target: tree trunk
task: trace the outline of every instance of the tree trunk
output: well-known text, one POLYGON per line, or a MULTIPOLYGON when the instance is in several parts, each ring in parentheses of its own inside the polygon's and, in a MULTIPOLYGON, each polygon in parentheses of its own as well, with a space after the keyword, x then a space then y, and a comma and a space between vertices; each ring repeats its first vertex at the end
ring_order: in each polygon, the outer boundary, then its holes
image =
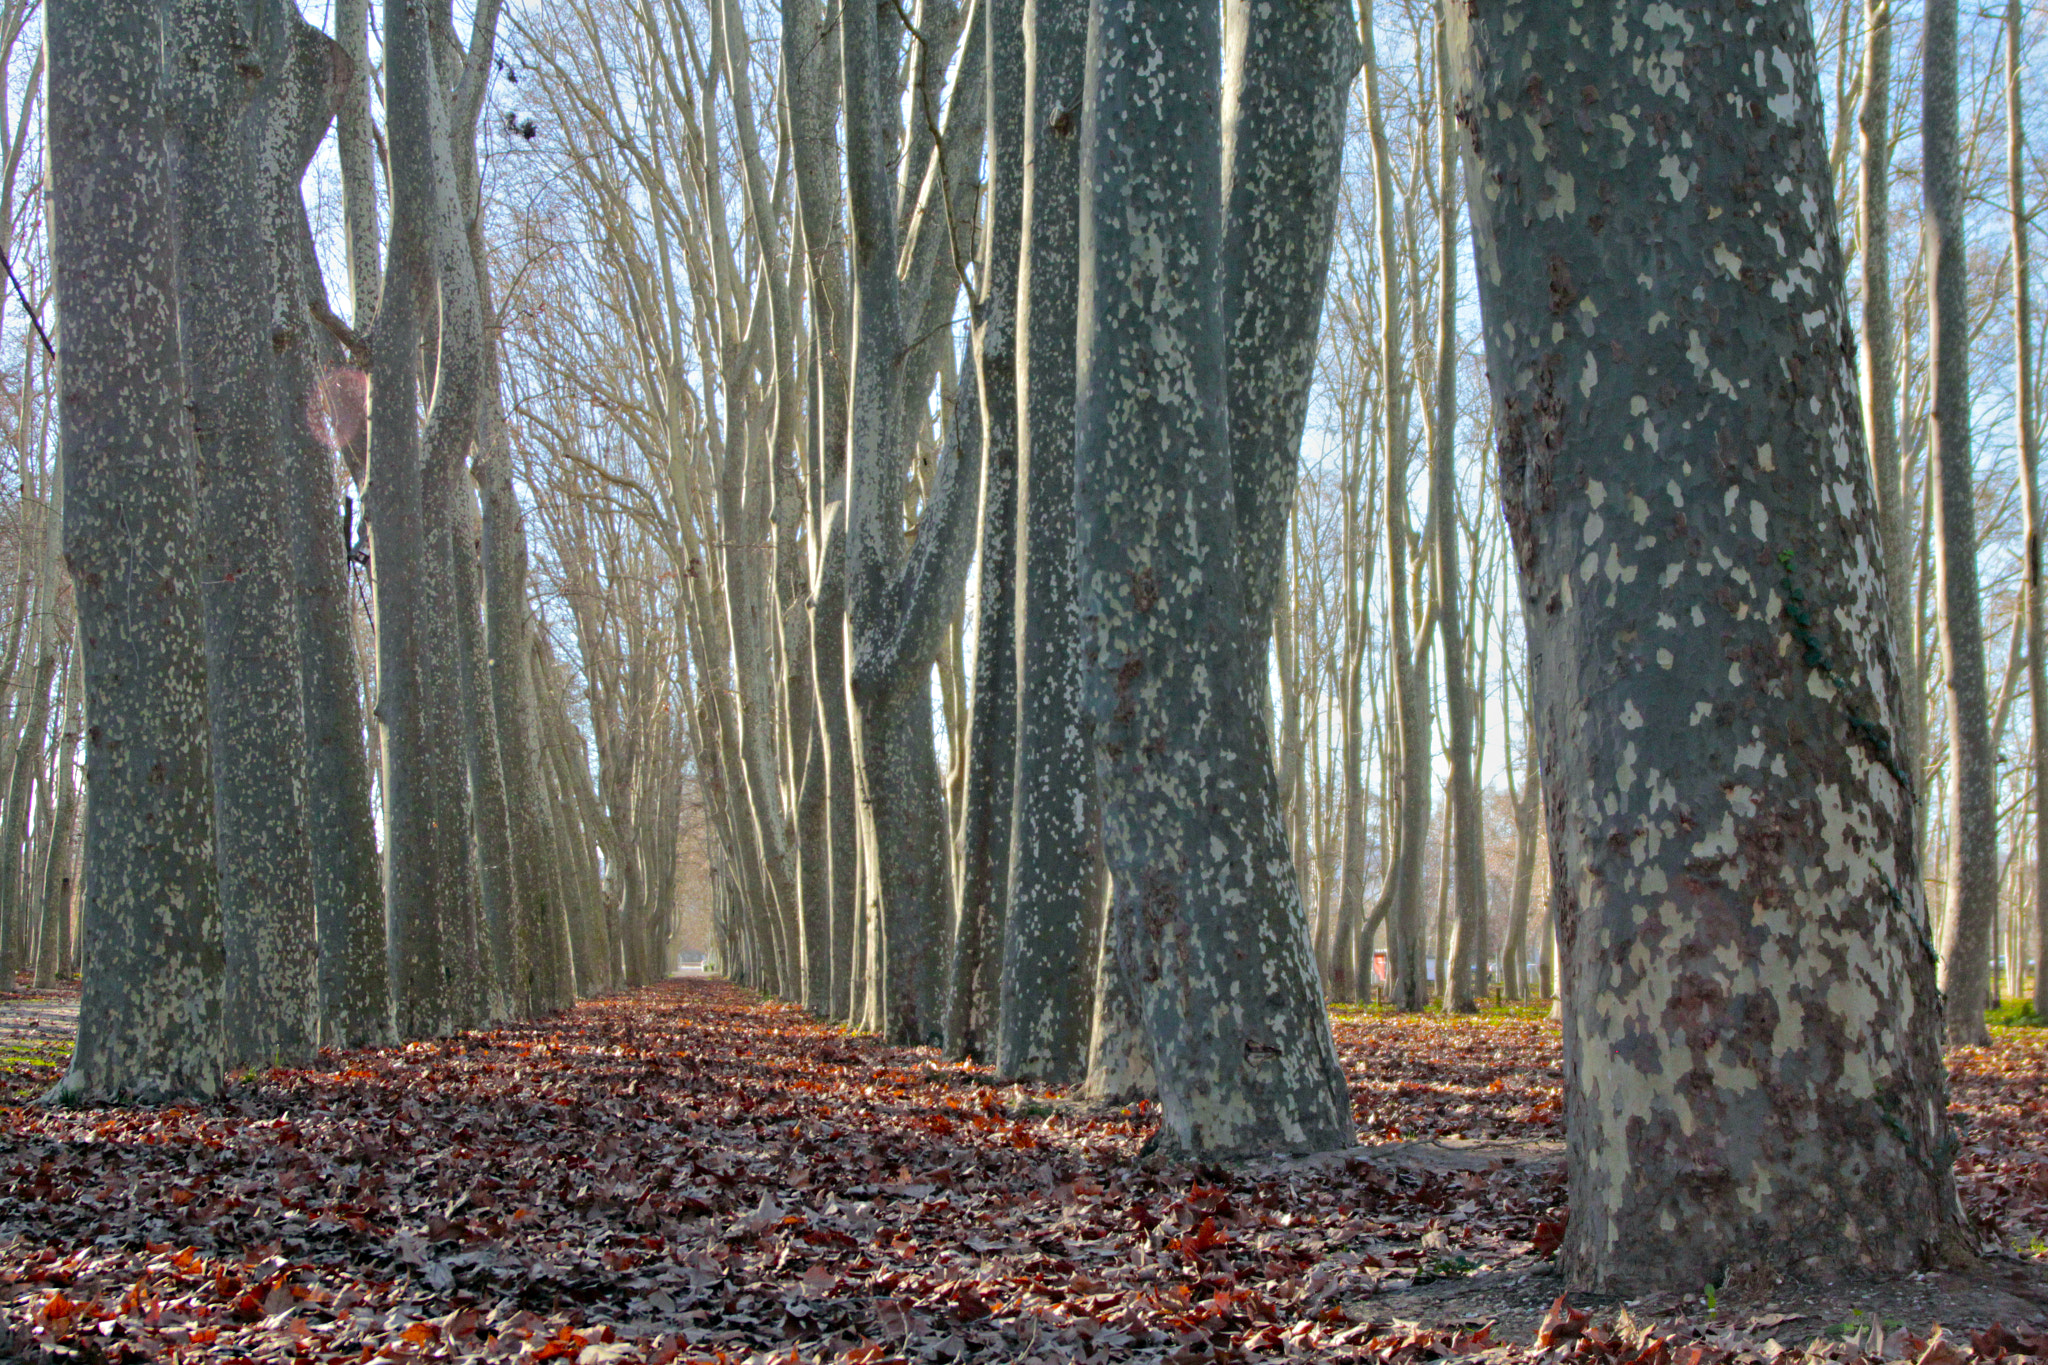
MULTIPOLYGON (((318 951, 317 985, 322 1043, 346 1048, 394 1041, 370 769, 364 748, 360 682, 350 620, 348 564, 350 530, 336 505, 336 448, 362 442, 359 375, 334 364, 308 313, 310 303, 327 304, 299 186, 305 166, 323 135, 337 94, 347 100, 357 84, 334 88, 336 44, 279 5, 272 5, 265 95, 270 130, 263 185, 272 225, 276 291, 271 314, 280 346, 273 425, 287 449, 287 514, 295 585, 306 737, 307 803, 318 951), (326 432, 315 432, 309 414, 325 408, 326 432)), ((354 309, 356 325, 367 325, 373 305, 359 298, 354 309)), ((351 208, 359 197, 352 188, 345 197, 351 208)))
MULTIPOLYGON (((1017 558, 1019 545, 1018 294, 1022 232, 1025 43, 1021 0, 986 0, 979 19, 987 25, 989 216, 983 247, 984 294, 976 306, 976 362, 984 429, 978 605, 963 872, 946 1029, 947 1056, 992 1061, 1000 1025, 1001 984, 1018 764, 1017 558)), ((1085 1060, 1077 1054, 1063 1082, 1078 1075, 1085 1060)))
POLYGON ((1374 203, 1381 295, 1380 332, 1381 400, 1386 476, 1385 510, 1388 583, 1388 664, 1394 680, 1396 731, 1400 758, 1395 798, 1400 828, 1382 896, 1389 926, 1390 1000, 1400 1011, 1420 1010, 1428 1005, 1429 985, 1424 973, 1423 869, 1433 783, 1429 773, 1430 719, 1425 656, 1411 642, 1410 581, 1411 559, 1407 488, 1408 473, 1407 382, 1402 356, 1406 346, 1401 327, 1401 273, 1395 247, 1391 154, 1384 126, 1373 18, 1369 14, 1359 26, 1364 48, 1362 65, 1373 166, 1374 203))
POLYGON ((1430 454, 1435 533, 1433 585, 1438 606, 1437 627, 1441 644, 1447 728, 1449 842, 1444 860, 1453 895, 1453 936, 1446 954, 1445 1003, 1450 1012, 1473 1013, 1485 988, 1488 958, 1486 893, 1480 792, 1475 772, 1474 689, 1467 682, 1467 642, 1459 563, 1459 499, 1456 475, 1457 367, 1456 315, 1458 197, 1454 192, 1454 133, 1448 96, 1449 74, 1440 5, 1437 29, 1438 70, 1441 74, 1439 109, 1439 280, 1435 401, 1430 454))
POLYGON ((1026 0, 1023 7, 1022 248, 1017 305, 1018 527, 1014 645, 1018 709, 1014 823, 1002 957, 997 1074, 1066 1083, 1082 1076, 1093 1022, 1096 964, 1086 950, 1101 914, 1096 785, 1080 703, 1081 643, 1074 572, 1073 442, 1075 310, 1078 286, 1079 123, 1088 18, 1086 0, 1026 0))
POLYGON ((258 155, 263 133, 245 71, 263 58, 237 0, 178 0, 166 9, 164 63, 172 176, 179 221, 180 317, 195 442, 202 538, 201 589, 206 610, 220 893, 227 958, 227 1053, 230 1064, 287 1066, 310 1058, 318 1044, 317 946, 307 806, 304 708, 293 575, 288 556, 286 467, 276 453, 271 217, 263 211, 258 155))
POLYGON ((1921 707, 1912 700, 1921 696, 1914 644, 1912 572, 1915 556, 1898 443, 1893 299, 1890 272, 1889 194, 1892 151, 1889 133, 1893 0, 1864 0, 1865 42, 1858 111, 1861 302, 1860 335, 1862 418, 1871 465, 1884 560, 1884 580, 1902 694, 1909 699, 1899 738, 1903 766, 1911 774, 1924 751, 1921 707))
POLYGON ((1932 401, 1928 459, 1938 510, 1935 536, 1948 733, 1949 886, 1940 955, 1940 983, 1946 1006, 1945 1033, 1950 1044, 1987 1043, 1990 1037, 1984 1017, 1990 966, 1990 939, 1998 892, 1995 754, 1990 743, 1977 566, 1968 376, 1969 325, 1957 101, 1956 0, 1930 0, 1926 12, 1923 66, 1923 178, 1932 401))
MULTIPOLYGON (((2037 436, 2034 416, 2028 216, 2024 198, 2025 138, 2019 69, 2021 13, 2017 0, 2009 0, 2005 14, 2007 184, 2012 227, 2014 277, 2015 419, 2021 463, 2021 493, 2023 502, 2026 654, 2032 733, 2033 830, 2032 901, 2035 921, 2033 1010, 2038 1019, 2048 1019, 2048 658, 2044 658, 2044 581, 2037 436)), ((2016 933, 2012 953, 2015 980, 2023 956, 2016 933)))
MULTIPOLYGON (((1235 499, 1221 492, 1231 476, 1221 113, 1215 96, 1221 35, 1215 6, 1098 0, 1091 21, 1082 135, 1079 329, 1076 392, 1076 558, 1084 636, 1083 700, 1094 722, 1117 958, 1138 999, 1160 1084, 1162 1146, 1197 1158, 1338 1148, 1352 1140, 1347 1086, 1338 1066, 1288 852, 1262 710, 1264 654, 1255 657, 1235 499)), ((1287 26, 1269 10, 1254 10, 1251 49, 1271 35, 1285 70, 1287 26)), ((1255 183, 1249 163, 1237 165, 1232 184, 1255 183)))
POLYGON ((1609 1291, 1911 1272, 1968 1247, 1955 1187, 1909 783, 1891 739, 1900 712, 1853 374, 1841 343, 1848 321, 1809 16, 1795 0, 1750 5, 1743 29, 1710 2, 1580 27, 1567 0, 1508 0, 1474 15, 1452 7, 1476 252, 1505 510, 1520 574, 1560 941, 1570 1216, 1562 1256, 1568 1283, 1609 1291))
POLYGON ((172 194, 166 158, 158 11, 150 0, 50 0, 44 13, 48 61, 51 248, 56 304, 65 340, 58 391, 59 439, 65 486, 64 552, 76 593, 87 722, 82 935, 90 940, 75 1049, 52 1098, 66 1103, 210 1101, 223 1080, 224 954, 215 875, 204 628, 199 594, 197 489, 184 408, 172 194))
POLYGON ((384 35, 387 53, 388 135, 391 148, 391 225, 376 325, 367 481, 363 493, 365 519, 374 539, 371 562, 378 657, 375 715, 382 728, 381 773, 389 973, 398 1035, 407 1039, 439 1035, 455 1022, 446 997, 441 908, 454 891, 439 853, 436 821, 447 816, 437 804, 423 694, 428 685, 422 636, 435 623, 421 610, 421 584, 427 569, 423 527, 424 483, 417 411, 419 314, 433 302, 429 102, 435 99, 424 14, 412 0, 384 0, 384 35))
POLYGON ((848 444, 846 582, 852 656, 849 686, 859 714, 855 741, 871 896, 871 946, 880 972, 877 1027, 896 1043, 937 1043, 943 1038, 943 1001, 951 907, 948 831, 933 747, 929 666, 966 562, 972 500, 966 489, 979 484, 980 423, 962 420, 979 399, 972 386, 962 392, 949 441, 951 469, 936 477, 912 562, 905 563, 901 520, 904 414, 910 369, 890 179, 892 76, 873 10, 857 4, 842 10, 840 28, 856 303, 848 444), (943 494, 935 485, 949 476, 954 484, 943 494))
POLYGON ((38 989, 52 986, 62 966, 65 921, 70 912, 72 876, 72 842, 76 825, 77 785, 74 779, 75 758, 82 726, 81 688, 76 667, 68 670, 65 688, 64 722, 51 772, 57 791, 52 830, 43 878, 36 890, 40 914, 34 981, 38 989))

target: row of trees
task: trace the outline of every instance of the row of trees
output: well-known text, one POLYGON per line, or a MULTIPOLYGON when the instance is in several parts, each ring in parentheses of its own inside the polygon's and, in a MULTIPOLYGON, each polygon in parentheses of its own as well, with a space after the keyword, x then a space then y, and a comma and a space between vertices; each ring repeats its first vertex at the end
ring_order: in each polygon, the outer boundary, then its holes
MULTIPOLYGON (((735 975, 834 1017, 1104 1095, 1157 1087, 1167 1142, 1214 1154, 1345 1140, 1316 984, 1355 994, 1383 933, 1394 1001, 1422 1005, 1435 957, 1453 1008, 1483 993, 1494 961, 1512 991, 1546 941, 1536 896, 1545 863, 1569 981, 1577 1262, 1591 1278, 1717 1278, 1742 1251, 1781 1261, 1815 1217, 1852 1229, 1811 1256, 1898 1265, 1959 1243, 1942 1151, 1933 969, 1916 851, 1925 825, 1961 875, 1998 819, 1941 813, 1918 793, 1986 765, 1939 746, 1973 711, 1920 722, 1924 685, 1901 686, 1877 603, 1919 602, 1897 637, 1917 680, 1968 674, 1930 640, 1966 635, 1952 597, 1873 585, 1893 477, 1918 489, 1939 449, 1916 436, 1871 460, 1840 342, 1850 324, 1834 205, 1856 138, 1824 123, 1823 68, 1840 110, 1889 109, 1903 89, 1859 72, 1896 40, 1855 11, 1755 6, 1780 62, 1748 128, 1721 128, 1711 164, 1672 142, 1745 78, 1711 23, 1619 18, 1583 30, 1640 44, 1608 92, 1537 41, 1583 27, 1529 4, 1478 39, 1419 6, 1276 35, 1284 19, 1226 5, 1227 62, 1200 6, 1176 7, 1164 31, 1097 4, 1093 65, 1080 5, 784 8, 777 37, 755 47, 741 8, 572 1, 518 27, 539 129, 528 203, 552 248, 531 365, 586 406, 545 438, 590 467, 610 513, 682 577, 705 698, 694 717, 712 813, 720 956, 735 975), (1479 258, 1495 403, 1481 401, 1462 318, 1459 147, 1502 208, 1479 258), (1494 141, 1442 91, 1481 78, 1485 41, 1578 101, 1515 84, 1478 106, 1540 131, 1494 141), (1673 1185, 1694 1132, 1725 1130, 1758 1142, 1715 1154, 1727 1188, 1673 1185), (1320 463, 1297 490, 1295 451, 1321 362, 1320 463), (1742 405, 1745 474, 1703 444, 1735 430, 1691 392, 1742 405), (1764 244, 1726 265, 1706 225, 1739 210, 1764 244), (1662 308, 1614 293, 1639 275, 1712 302, 1662 308), (1609 675, 1615 644, 1662 683, 1624 696, 1609 675), (1685 1001, 1711 1000, 1647 1056, 1631 1047, 1685 1001), (1560 619, 1561 643, 1516 629, 1505 606, 1511 574, 1527 620, 1560 619), (1780 1105, 1784 1077, 1829 1058, 1809 1102, 1780 1105), (1874 1086, 1901 1134, 1877 1141, 1865 1120, 1874 1086), (1680 1256, 1652 1246, 1677 1219, 1702 1233, 1680 1256), (1752 1100, 1708 1114, 1700 1074, 1752 1100), (1577 133, 1584 166, 1560 182, 1555 140, 1577 133), (1618 469, 1587 465, 1581 405, 1618 469), (1800 1125, 1828 1134, 1824 1159, 1789 1151, 1800 1125), (1688 243, 1623 271, 1626 252, 1663 239, 1688 243), (1874 1206, 1933 1211, 1873 1233, 1874 1206), (1175 73, 1137 91, 1117 84, 1124 69, 1175 73), (1628 212, 1614 255, 1583 253, 1628 212), (1315 327, 1332 246, 1331 328, 1315 327), (1534 226, 1577 235, 1532 255, 1534 226), (1270 621, 1277 697, 1263 697, 1270 621), (1673 88, 1659 64, 1708 74, 1673 88)), ((1921 513, 1892 559, 1954 582, 1978 557, 1953 534, 1920 549, 1921 513)), ((1911 343, 1888 351, 1909 429, 1932 401, 1927 357, 1911 343)), ((1924 330, 1924 291, 1904 286, 1886 336, 1924 330)), ((1878 127, 1871 161, 1888 197, 1899 137, 1878 127)), ((1982 320, 2012 291, 1990 270, 1967 303, 1982 320)), ((1941 918, 1952 934, 1991 917, 1965 894, 1941 918)))
MULTIPOLYGON (((1327 993, 1338 1000, 1379 990, 1411 1005, 1449 993, 1460 1007, 1496 986, 1513 997, 1549 982, 1546 867, 1519 632, 1471 294, 1442 264, 1467 249, 1429 5, 1383 4, 1374 13, 1386 61, 1374 58, 1353 90, 1306 463, 1276 594, 1272 708, 1287 826, 1327 993)), ((622 420, 631 452, 593 461, 614 477, 599 504, 671 571, 707 580, 687 597, 704 639, 728 642, 726 570, 774 578, 781 658, 744 662, 737 651, 710 664, 743 701, 704 733, 708 755, 752 717, 759 742, 736 749, 752 776, 731 787, 747 815, 717 842, 737 868, 752 843, 816 846, 802 835, 802 795, 820 805, 843 846, 847 798, 821 800, 820 773, 838 751, 829 715, 802 700, 810 675, 789 639, 825 530, 813 530, 813 472, 785 481, 771 427, 780 397, 733 389, 725 370, 735 344, 712 335, 706 316, 739 333, 753 324, 759 259, 747 177, 768 185, 778 253, 805 249, 798 222, 801 159, 779 134, 789 119, 780 16, 593 0, 521 19, 509 48, 528 70, 521 116, 540 134, 507 159, 507 218, 527 218, 518 271, 546 321, 529 355, 556 393, 591 397, 540 435, 514 415, 517 440, 584 451, 622 420), (719 429, 721 400, 756 404, 761 460, 718 453, 682 471, 668 455, 672 412, 719 429), (729 479, 752 491, 751 512, 720 503, 729 479), (729 32, 752 69, 727 77, 729 32), (801 740, 813 720, 826 728, 815 757, 801 740), (608 73, 594 85, 582 78, 593 64, 608 73)), ((2009 233, 1977 229, 1968 323, 1992 458, 1981 463, 1974 599, 1983 599, 1993 664, 1989 713, 2000 895, 1982 955, 2000 990, 2024 991, 2036 904, 2020 826, 2031 816, 2031 767, 2010 760, 2032 710, 2026 686, 2018 461, 2001 410, 2014 371, 2009 233)), ((1874 209, 1847 216, 1853 255, 1867 236, 1890 308, 1874 324, 1891 342, 1865 348, 1891 376, 1888 466, 1904 488, 1928 489, 1927 293, 1914 261, 1917 84, 1865 72, 1893 50, 1917 50, 1919 31, 1904 23, 1877 28, 1852 4, 1815 12, 1829 129, 1828 165, 1842 203, 1859 202, 1858 175, 1874 176, 1897 228, 1878 225, 1874 209), (1858 156, 1858 118, 1884 117, 1870 156, 1858 156)), ((1083 766, 1080 732, 1055 715, 1021 743, 984 719, 984 743, 969 744, 981 658, 1014 649, 1011 594, 962 592, 929 634, 935 762, 910 782, 939 792, 922 800, 926 828, 951 830, 949 900, 979 899, 982 877, 1008 895, 1009 826, 1033 840, 1018 895, 1089 877, 1086 835, 1038 841, 1034 772, 1070 746, 1060 763, 1083 766), (1011 817, 976 815, 979 783, 1012 783, 1011 817), (1016 746, 1029 771, 1005 775, 975 759, 1016 746)), ((1951 771, 1931 508, 1900 498, 1916 791, 1944 789, 1951 771)), ((938 66, 927 117, 906 118, 894 167, 906 222, 928 177, 949 91, 981 99, 962 18, 899 33, 893 72, 907 91, 917 69, 938 66)), ((1975 102, 1963 151, 1966 198, 2002 202, 2002 159, 1991 152, 2003 98, 1999 31, 1966 32, 1965 69, 1975 102)), ((926 357, 935 373, 905 491, 904 529, 927 526, 959 390, 958 355, 926 357)), ((749 875, 801 897, 801 853, 786 873, 733 873, 725 894, 726 959, 764 985, 777 983, 741 908, 749 875)), ((940 288, 953 288, 950 313, 963 326, 981 286, 972 250, 946 250, 940 288)), ((1942 802, 1922 802, 1931 882, 1947 887, 1951 821, 1942 802)), ((970 157, 961 195, 992 231, 996 163, 970 157)), ((773 370, 810 396, 833 360, 773 370)), ((963 582, 1005 583, 1012 561, 963 564, 963 582)), ((1068 910, 1060 941, 1094 936, 1094 913, 1068 910)), ((786 306, 801 333, 812 323, 807 280, 786 306)), ((1027 649, 1017 675, 1056 662, 1058 651, 1027 649)), ((995 953, 980 956, 984 994, 998 989, 995 953)), ((804 50, 836 61, 829 25, 804 50)), ((827 440, 824 421, 804 413, 804 440, 827 440)))
MULTIPOLYGON (((535 1014, 664 973, 689 829, 677 630, 587 585, 625 567, 572 500, 515 485, 476 130, 493 80, 497 5, 479 5, 459 34, 448 4, 388 4, 372 68, 364 0, 339 5, 330 36, 283 0, 108 4, 55 0, 44 13, 55 386, 31 363, 21 371, 21 469, 62 471, 20 491, 14 541, 37 675, 15 704, 20 753, 5 819, 61 850, 71 822, 69 728, 50 765, 41 760, 63 640, 46 507, 57 501, 80 646, 62 674, 85 708, 81 1033, 58 1099, 180 1099, 215 1094, 225 1068, 305 1062, 319 1046, 378 1044, 535 1014), (338 249, 322 251, 301 188, 324 145, 339 173, 338 249), (562 571, 534 597, 527 526, 537 511, 562 571), (566 660, 555 643, 566 599, 577 651, 566 660), (56 396, 54 444, 30 429, 56 396)), ((11 837, 0 887, 62 877, 62 857, 11 837)))
MULTIPOLYGON (((84 856, 87 1025, 66 1094, 202 1094, 234 1064, 527 1014, 660 970, 684 858, 707 857, 718 954, 731 973, 830 1017, 1100 1095, 1157 1093, 1168 1147, 1205 1156, 1332 1147, 1352 1138, 1323 998, 1358 992, 1383 934, 1393 1002, 1469 1007, 1494 970, 1517 992, 1536 939, 1563 967, 1577 1267, 1595 1281, 1716 1279, 1743 1250, 1784 1261, 1810 1224, 1849 1229, 1811 1253, 1827 1264, 1901 1264, 1955 1243, 1919 848, 1947 847, 1950 1028, 1979 1028, 1996 899, 1994 727, 1972 615, 1981 593, 1957 348, 2000 291, 1936 269, 1933 356, 1914 370, 1914 293, 1866 282, 1891 255, 1878 194, 1861 211, 1866 308, 1869 413, 1856 396, 1835 187, 1851 163, 1890 186, 1888 11, 1811 18, 1795 0, 1746 8, 1775 57, 1757 63, 1710 5, 1581 25, 1548 0, 1487 13, 983 0, 745 10, 736 0, 581 0, 500 16, 388 0, 375 105, 362 3, 339 6, 331 39, 275 3, 58 4, 47 20, 66 554, 78 601, 89 789, 84 856), (299 191, 334 110, 336 210, 324 253, 299 191), (1869 108, 1860 163, 1823 121, 1822 70, 1869 108), (1479 400, 1458 258, 1471 231, 1492 404, 1479 400), (334 535, 336 450, 362 503, 364 541, 334 535), (1488 918, 1488 824, 1509 860, 1504 927, 1488 918), (1917 526, 1939 528, 1925 591, 1901 585, 1917 526), (1943 679, 1954 704, 1922 723, 1923 679, 1943 679), (359 623, 346 577, 359 554, 372 602, 359 623), (349 298, 329 307, 320 263, 340 259, 349 298), (377 665, 368 726, 355 682, 366 651, 377 665), (1927 439, 1885 436, 1923 403, 1927 439), (66 233, 113 202, 117 231, 66 233), (1929 778, 1957 793, 1930 822, 1929 778)), ((1959 231, 1963 160, 1942 145, 1943 28, 1929 28, 1928 220, 1959 231)))

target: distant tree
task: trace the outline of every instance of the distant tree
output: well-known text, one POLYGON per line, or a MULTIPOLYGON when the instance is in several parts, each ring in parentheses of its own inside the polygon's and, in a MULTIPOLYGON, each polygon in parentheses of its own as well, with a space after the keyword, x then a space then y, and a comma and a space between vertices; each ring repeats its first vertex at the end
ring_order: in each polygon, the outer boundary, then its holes
POLYGON ((1922 123, 1925 262, 1930 303, 1928 348, 1933 396, 1928 435, 1928 464, 1935 502, 1934 535, 1947 724, 1951 747, 1947 768, 1950 862, 1940 958, 1940 985, 1946 1004, 1946 1033, 1951 1044, 1983 1043, 1990 1039, 1984 1016, 1990 988, 1991 940, 1998 899, 1996 756, 1990 733, 1977 560, 1978 546, 1971 442, 1968 291, 1961 154, 1958 135, 1957 8, 1955 0, 1929 0, 1924 37, 1922 123))

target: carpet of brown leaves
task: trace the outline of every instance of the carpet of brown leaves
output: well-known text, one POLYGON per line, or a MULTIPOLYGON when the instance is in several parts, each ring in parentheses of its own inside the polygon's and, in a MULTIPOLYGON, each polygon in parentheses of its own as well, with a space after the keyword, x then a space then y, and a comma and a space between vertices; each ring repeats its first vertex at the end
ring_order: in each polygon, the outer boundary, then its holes
MULTIPOLYGON (((1615 1365, 1789 1365, 1803 1347, 1589 1319, 1560 1304, 1530 1342, 1499 1342, 1484 1329, 1388 1323, 1373 1301, 1436 1280, 1540 1268, 1564 1212, 1555 1149, 1559 1081, 1554 1027, 1535 1020, 1442 1021, 1345 1016, 1337 1023, 1364 1142, 1394 1144, 1370 1153, 1228 1170, 1153 1166, 1139 1156, 1151 1120, 1142 1108, 1093 1113, 915 1050, 883 1048, 716 981, 679 980, 529 1025, 326 1059, 331 1068, 243 1077, 212 1107, 162 1112, 0 1109, 0 1358, 114 1361, 481 1360, 574 1362, 987 1360, 1096 1361, 1360 1360, 1396 1365, 1457 1355, 1615 1365)), ((2048 1226, 2047 1046, 2014 1038, 1959 1062, 1956 1099, 1972 1120, 1963 1171, 1973 1213, 2020 1243, 2048 1226)), ((1926 1365, 2048 1354, 2048 1336, 2022 1325, 1958 1338, 1913 1336, 1910 1325, 1836 1334, 1808 1359, 1915 1359, 1926 1365)))

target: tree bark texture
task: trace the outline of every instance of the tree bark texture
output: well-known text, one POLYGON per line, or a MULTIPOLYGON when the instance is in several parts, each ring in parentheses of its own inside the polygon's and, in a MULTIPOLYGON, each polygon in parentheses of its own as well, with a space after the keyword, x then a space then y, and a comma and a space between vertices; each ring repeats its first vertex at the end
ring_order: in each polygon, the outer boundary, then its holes
POLYGON ((223 1070, 224 953, 215 875, 204 625, 197 570, 199 520, 178 333, 174 216, 161 95, 158 7, 147 0, 50 0, 44 15, 48 58, 51 243, 56 303, 64 337, 58 403, 65 503, 64 556, 75 587, 85 694, 87 807, 84 825, 82 935, 89 941, 76 1046, 52 1098, 73 1102, 207 1100, 218 1094, 223 1070))
POLYGON ((330 409, 325 433, 316 433, 311 422, 337 364, 308 314, 311 301, 326 299, 299 186, 301 177, 335 110, 356 84, 338 45, 275 2, 266 33, 264 209, 270 216, 275 269, 272 320, 278 363, 273 422, 287 453, 287 521, 295 585, 306 737, 307 809, 319 957, 317 980, 322 1042, 344 1048, 393 1042, 384 920, 369 766, 364 747, 360 681, 350 622, 347 528, 336 501, 336 445, 360 440, 361 432, 346 429, 356 415, 330 409))
POLYGON ((165 93, 179 236, 180 312, 201 513, 201 590, 206 609, 220 894, 227 958, 227 1046, 230 1065, 289 1065, 308 1059, 318 1046, 317 946, 311 846, 308 835, 304 711, 295 587, 288 546, 286 465, 276 450, 271 216, 264 212, 260 154, 266 126, 254 101, 262 58, 254 6, 234 0, 175 0, 165 11, 165 93))
POLYGON ((1076 392, 1076 567, 1084 637, 1083 699, 1094 722, 1116 953, 1138 999, 1158 1076, 1163 1146, 1198 1157, 1331 1149, 1352 1141, 1349 1105, 1307 939, 1262 718, 1263 658, 1251 658, 1230 449, 1219 79, 1220 17, 1213 6, 1098 0, 1091 17, 1082 135, 1079 323, 1076 392))
POLYGON ((1570 1220, 1561 1257, 1570 1283, 1612 1289, 1693 1286, 1760 1274, 1900 1274, 1966 1245, 1953 1181, 1930 946, 1914 842, 1912 793, 1893 738, 1901 710, 1856 390, 1810 19, 1796 0, 1580 11, 1565 0, 1508 0, 1451 20, 1504 505, 1520 574, 1561 955, 1570 1220))
POLYGON ((1081 642, 1074 580, 1074 351, 1078 269, 1078 139, 1088 24, 1087 0, 1025 0, 1023 7, 1022 239, 1017 302, 1018 486, 1014 663, 1017 678, 1016 787, 1001 962, 997 1074, 1039 1077, 1059 1084, 1078 1078, 1086 1065, 1096 965, 1089 950, 1102 906, 1096 874, 1099 807, 1080 694, 1081 642))
POLYGON ((975 357, 984 413, 978 599, 961 892, 948 1003, 946 1049, 949 1056, 989 1061, 996 1052, 1018 760, 1018 673, 1016 643, 1019 433, 1018 406, 1018 287, 1022 233, 1025 47, 1022 0, 984 0, 979 19, 986 24, 989 218, 983 245, 983 295, 977 304, 975 357))

